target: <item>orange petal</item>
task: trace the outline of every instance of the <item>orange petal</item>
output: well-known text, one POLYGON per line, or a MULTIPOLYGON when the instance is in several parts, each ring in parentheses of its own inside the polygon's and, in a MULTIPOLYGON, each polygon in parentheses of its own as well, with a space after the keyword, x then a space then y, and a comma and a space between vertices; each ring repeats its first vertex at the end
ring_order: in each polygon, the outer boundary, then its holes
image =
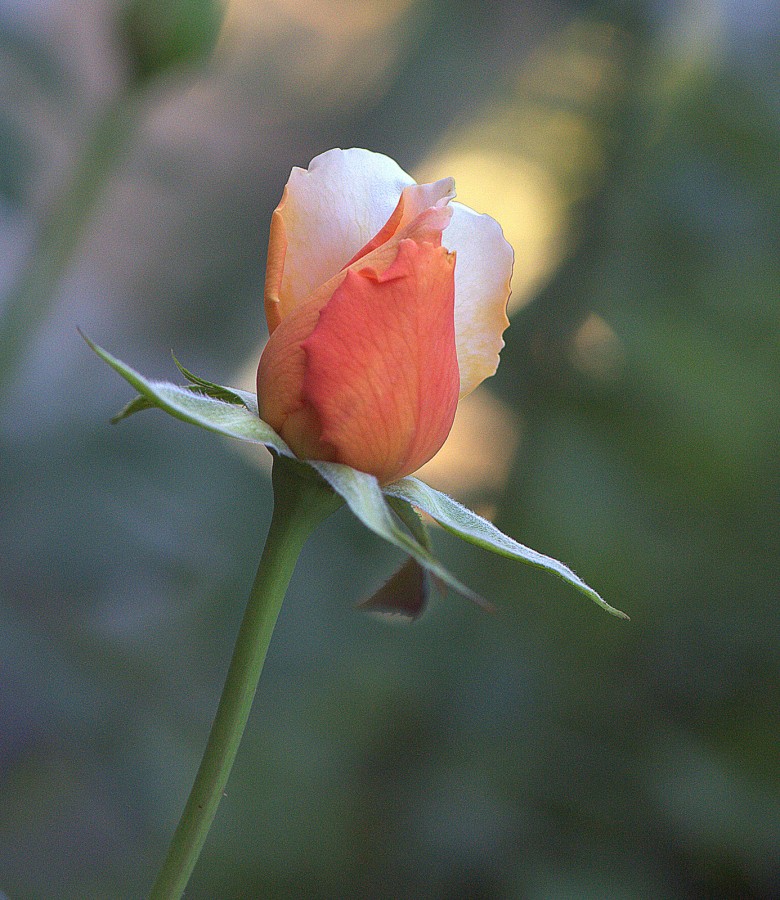
POLYGON ((280 294, 287 250, 287 237, 283 210, 287 203, 288 189, 286 185, 280 202, 272 215, 267 256, 265 284, 264 289, 264 303, 269 335, 273 332, 281 320, 282 315, 281 311, 280 294))
POLYGON ((261 355, 257 375, 257 390, 259 415, 284 438, 299 457, 330 460, 335 458, 333 449, 319 445, 320 428, 316 415, 305 403, 303 389, 306 364, 306 356, 302 345, 316 327, 321 310, 331 297, 328 293, 320 292, 316 296, 292 310, 272 333, 261 355))
MULTIPOLYGON (((349 269, 344 269, 319 288, 303 303, 292 308, 273 330, 262 355, 258 369, 257 384, 260 416, 274 428, 302 458, 335 460, 334 448, 320 439, 319 419, 304 399, 303 384, 306 367, 306 354, 301 346, 317 325, 320 312, 346 277, 349 269)), ((351 269, 371 269, 375 275, 381 275, 396 261, 401 241, 408 240, 440 247, 442 231, 450 221, 452 211, 444 205, 426 208, 411 221, 401 227, 389 239, 351 265, 351 269)), ((421 202, 407 204, 407 213, 418 210, 421 202)))
MULTIPOLYGON (((297 314, 300 309, 315 301, 317 311, 344 280, 348 269, 361 269, 369 267, 378 273, 384 272, 396 259, 400 243, 407 238, 419 243, 430 243, 437 247, 441 245, 442 233, 451 220, 452 210, 445 206, 433 206, 422 210, 412 221, 403 225, 385 241, 372 250, 373 240, 357 255, 356 259, 315 290, 303 303, 294 306, 285 313, 287 317, 297 314)), ((269 331, 272 335, 283 318, 278 303, 266 300, 269 331)), ((276 225, 275 239, 269 249, 269 275, 271 271, 271 249, 278 250, 283 244, 285 232, 282 220, 274 218, 272 228, 276 225)), ((295 333, 299 334, 300 322, 295 333)))
POLYGON ((321 429, 321 442, 335 449, 335 460, 375 475, 384 483, 415 471, 438 451, 451 429, 458 397, 459 381, 454 331, 454 255, 433 244, 402 240, 394 263, 381 274, 370 268, 348 270, 342 282, 319 314, 319 321, 302 346, 306 356, 303 392, 306 405, 316 413, 321 429))

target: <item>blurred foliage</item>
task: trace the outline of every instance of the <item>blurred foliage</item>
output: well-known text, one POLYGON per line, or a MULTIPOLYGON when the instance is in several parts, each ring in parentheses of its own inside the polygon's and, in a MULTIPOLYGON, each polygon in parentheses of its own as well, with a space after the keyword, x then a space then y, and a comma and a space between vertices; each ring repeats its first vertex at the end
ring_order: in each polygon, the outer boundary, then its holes
MULTIPOLYGON (((399 561, 343 512, 327 522, 304 553, 275 635, 255 710, 221 811, 188 893, 192 898, 315 897, 568 898, 769 898, 780 894, 780 663, 780 612, 777 601, 779 234, 780 120, 770 86, 779 35, 771 4, 728 5, 500 3, 398 4, 372 17, 319 0, 308 24, 283 0, 254 4, 271 31, 252 32, 255 56, 223 44, 213 71, 188 74, 149 97, 128 158, 106 186, 105 199, 0 409, 0 891, 10 898, 144 896, 177 819, 203 747, 270 514, 268 478, 231 445, 153 413, 108 427, 129 392, 82 347, 75 324, 146 372, 169 375, 169 347, 193 370, 228 384, 260 346, 262 255, 270 215, 289 169, 330 146, 367 145, 422 171, 444 157, 463 169, 461 199, 502 217, 482 159, 501 162, 506 195, 540 225, 517 225, 518 267, 529 295, 514 315, 501 368, 489 388, 517 423, 517 449, 502 491, 489 479, 463 488, 465 499, 494 507, 498 526, 529 545, 560 557, 633 619, 628 625, 605 616, 557 581, 436 535, 446 564, 502 608, 494 618, 446 597, 413 627, 391 627, 353 609, 399 561), (324 54, 313 94, 302 100, 311 68, 281 77, 271 48, 288 55, 304 39, 324 54), (362 94, 364 43, 388 32, 381 73, 362 94)), ((104 19, 84 18, 80 30, 49 23, 53 4, 0 24, 0 161, 2 286, 10 282, 78 150, 81 125, 113 84, 121 92, 125 52, 112 29, 121 8, 106 2, 104 19)), ((96 4, 63 4, 67 17, 96 4)))

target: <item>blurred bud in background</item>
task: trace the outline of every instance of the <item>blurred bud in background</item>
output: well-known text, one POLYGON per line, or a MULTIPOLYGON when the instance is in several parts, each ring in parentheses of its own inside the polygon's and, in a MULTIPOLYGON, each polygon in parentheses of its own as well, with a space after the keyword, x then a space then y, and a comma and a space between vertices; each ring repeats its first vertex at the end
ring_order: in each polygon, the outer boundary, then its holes
POLYGON ((222 23, 223 5, 219 0, 172 0, 163 4, 152 0, 132 0, 120 19, 120 33, 130 58, 134 73, 139 80, 143 81, 184 66, 196 65, 209 57, 217 41, 222 23))

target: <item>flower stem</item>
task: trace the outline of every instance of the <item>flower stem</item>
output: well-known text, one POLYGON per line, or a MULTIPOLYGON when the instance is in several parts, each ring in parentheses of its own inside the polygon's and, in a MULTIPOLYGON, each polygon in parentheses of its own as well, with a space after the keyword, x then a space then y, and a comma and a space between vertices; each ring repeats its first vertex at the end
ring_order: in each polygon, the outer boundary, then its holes
POLYGON ((220 701, 200 766, 188 800, 151 894, 151 900, 180 900, 207 836, 228 779, 249 714, 272 634, 293 570, 304 543, 315 527, 343 502, 325 483, 295 461, 277 456, 273 468, 274 510, 268 536, 240 629, 220 701))

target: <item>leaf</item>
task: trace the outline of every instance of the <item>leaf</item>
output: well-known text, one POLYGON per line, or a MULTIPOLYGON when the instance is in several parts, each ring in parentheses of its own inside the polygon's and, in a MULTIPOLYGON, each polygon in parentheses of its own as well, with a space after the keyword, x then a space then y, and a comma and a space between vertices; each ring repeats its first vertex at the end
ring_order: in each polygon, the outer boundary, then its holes
MULTIPOLYGON (((257 399, 255 395, 239 389, 214 384, 194 375, 179 363, 176 357, 172 354, 174 362, 182 373, 192 384, 184 387, 184 389, 236 405, 242 405, 252 412, 257 415, 258 409, 257 399)), ((138 412, 152 408, 157 408, 158 404, 143 395, 139 395, 128 403, 120 412, 111 419, 112 425, 138 412)))
POLYGON ((114 420, 120 419, 149 406, 156 407, 181 420, 233 438, 267 446, 286 456, 294 458, 292 451, 273 429, 245 406, 227 402, 193 392, 190 387, 182 387, 164 382, 150 381, 81 334, 94 352, 135 388, 142 397, 132 401, 114 420))
POLYGON ((629 618, 626 614, 612 607, 570 569, 561 562, 527 547, 504 534, 491 523, 444 494, 430 487, 414 477, 407 477, 384 487, 385 495, 405 500, 426 512, 447 530, 473 544, 501 555, 524 562, 549 571, 566 581, 609 613, 623 619, 629 618))
POLYGON ((430 572, 459 593, 486 610, 493 610, 492 605, 459 581, 424 547, 413 537, 405 532, 396 522, 375 477, 341 464, 313 461, 308 462, 345 501, 360 521, 379 536, 403 550, 430 572))
MULTIPOLYGON (((611 614, 624 619, 629 617, 611 606, 564 564, 516 542, 480 516, 415 478, 407 477, 382 489, 375 477, 341 464, 302 460, 317 472, 347 503, 353 512, 370 530, 406 552, 436 578, 485 609, 493 606, 459 581, 432 555, 426 530, 411 504, 425 511, 447 530, 484 549, 551 571, 575 587, 611 614), (392 514, 391 506, 411 533, 407 535, 392 514)), ((227 436, 269 447, 290 458, 296 458, 281 437, 248 406, 255 398, 245 392, 213 384, 191 374, 176 361, 183 374, 194 383, 186 387, 148 380, 82 334, 93 351, 140 393, 112 421, 118 421, 141 410, 156 407, 181 420, 227 436)), ((413 565, 406 573, 408 578, 414 574, 413 565)))

